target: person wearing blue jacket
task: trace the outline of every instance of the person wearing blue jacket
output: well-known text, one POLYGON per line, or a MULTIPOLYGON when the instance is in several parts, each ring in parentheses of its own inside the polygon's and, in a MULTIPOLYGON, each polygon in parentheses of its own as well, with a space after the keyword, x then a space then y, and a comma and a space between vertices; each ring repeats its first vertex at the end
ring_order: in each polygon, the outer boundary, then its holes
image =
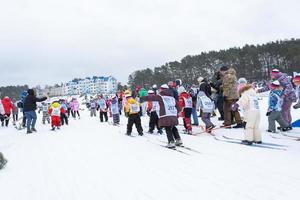
POLYGON ((268 116, 268 120, 269 124, 268 132, 276 133, 276 128, 275 121, 277 121, 278 122, 280 126, 282 131, 287 131, 289 126, 289 125, 283 118, 281 114, 283 99, 283 91, 281 86, 280 85, 279 81, 276 80, 269 86, 271 90, 269 94, 268 107, 268 111, 266 115, 268 116))

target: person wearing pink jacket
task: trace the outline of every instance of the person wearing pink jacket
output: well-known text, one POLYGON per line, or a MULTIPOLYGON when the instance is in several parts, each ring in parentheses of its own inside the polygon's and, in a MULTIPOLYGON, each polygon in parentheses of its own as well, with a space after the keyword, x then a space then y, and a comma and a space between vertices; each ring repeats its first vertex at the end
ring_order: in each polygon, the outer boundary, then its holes
POLYGON ((76 118, 76 114, 77 114, 79 119, 80 119, 79 108, 79 103, 76 98, 73 98, 70 104, 71 110, 72 115, 75 120, 76 118))

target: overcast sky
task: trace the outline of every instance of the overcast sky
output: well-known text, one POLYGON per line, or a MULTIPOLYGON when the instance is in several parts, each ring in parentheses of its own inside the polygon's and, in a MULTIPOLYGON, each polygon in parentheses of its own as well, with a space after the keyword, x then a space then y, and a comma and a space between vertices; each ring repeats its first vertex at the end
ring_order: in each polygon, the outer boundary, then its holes
POLYGON ((300 38, 300 0, 164 0, 23 0, 0 0, 0 66, 1 72, 0 86, 23 84, 29 84, 30 86, 60 83, 70 80, 75 77, 83 77, 95 75, 112 75, 125 84, 129 74, 135 70, 148 67, 153 68, 170 61, 179 60, 185 56, 198 54, 204 51, 224 49, 245 44, 259 44, 279 39, 300 38))

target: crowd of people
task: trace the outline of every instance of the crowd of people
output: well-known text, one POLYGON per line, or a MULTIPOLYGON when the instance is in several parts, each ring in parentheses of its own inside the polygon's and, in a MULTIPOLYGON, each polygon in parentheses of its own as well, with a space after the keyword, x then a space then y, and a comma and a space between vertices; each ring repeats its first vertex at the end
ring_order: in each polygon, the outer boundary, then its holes
MULTIPOLYGON (((141 116, 145 115, 149 115, 149 128, 148 133, 152 134, 156 128, 159 135, 165 130, 168 141, 167 148, 174 148, 183 144, 177 126, 179 123, 179 116, 183 119, 184 131, 185 134, 193 134, 193 126, 199 126, 198 116, 205 125, 205 131, 210 134, 216 125, 211 122, 211 117, 216 116, 217 109, 219 114, 218 120, 224 122, 220 128, 244 128, 244 140, 241 142, 249 146, 255 143, 262 143, 261 132, 259 128, 261 116, 260 117, 259 93, 269 91, 267 116, 269 124, 267 132, 276 133, 277 129, 281 131, 288 131, 292 129, 292 120, 291 113, 292 103, 294 109, 300 108, 300 74, 296 74, 293 78, 277 69, 273 69, 271 73, 272 80, 263 87, 258 88, 256 83, 250 83, 244 78, 237 78, 235 69, 227 66, 222 66, 213 80, 209 80, 203 77, 197 79, 198 83, 189 86, 185 84, 179 79, 167 83, 160 86, 154 85, 147 90, 146 88, 138 87, 134 90, 129 89, 121 91, 108 97, 101 95, 85 99, 85 103, 90 113, 90 117, 96 117, 98 111, 100 122, 108 122, 109 117, 113 117, 113 125, 119 126, 120 122, 120 116, 123 112, 128 119, 127 124, 126 134, 131 136, 133 125, 135 125, 139 135, 142 136, 144 132, 141 121, 141 116), (242 119, 240 112, 244 112, 242 119), (275 122, 279 124, 277 128, 275 122)), ((69 117, 76 119, 80 119, 80 105, 78 101, 75 97, 69 101, 63 98, 55 98, 50 101, 49 97, 45 97, 37 98, 34 89, 30 89, 22 93, 19 101, 5 97, 0 101, 0 111, 1 127, 8 127, 10 119, 13 118, 13 125, 20 129, 22 128, 26 129, 26 133, 30 134, 37 131, 35 127, 37 118, 36 110, 42 113, 42 124, 51 124, 51 130, 60 129, 61 125, 69 125, 69 117), (19 111, 24 115, 19 117, 19 111), (37 102, 42 102, 38 107, 37 102)), ((0 164, 5 162, 4 156, 0 153, 0 164)))

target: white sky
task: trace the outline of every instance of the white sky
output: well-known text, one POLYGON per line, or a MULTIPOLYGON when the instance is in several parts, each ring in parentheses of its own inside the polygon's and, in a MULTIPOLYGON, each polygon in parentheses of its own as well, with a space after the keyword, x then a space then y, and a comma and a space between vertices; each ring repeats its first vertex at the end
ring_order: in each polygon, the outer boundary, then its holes
POLYGON ((60 83, 70 80, 75 77, 82 77, 96 75, 112 75, 125 84, 129 74, 138 69, 158 67, 170 61, 179 60, 185 56, 199 54, 204 51, 224 49, 245 44, 259 44, 279 39, 300 38, 300 0, 209 0, 69 0, 0 0, 0 69, 1 73, 0 86, 22 84, 29 84, 30 86, 60 83))

